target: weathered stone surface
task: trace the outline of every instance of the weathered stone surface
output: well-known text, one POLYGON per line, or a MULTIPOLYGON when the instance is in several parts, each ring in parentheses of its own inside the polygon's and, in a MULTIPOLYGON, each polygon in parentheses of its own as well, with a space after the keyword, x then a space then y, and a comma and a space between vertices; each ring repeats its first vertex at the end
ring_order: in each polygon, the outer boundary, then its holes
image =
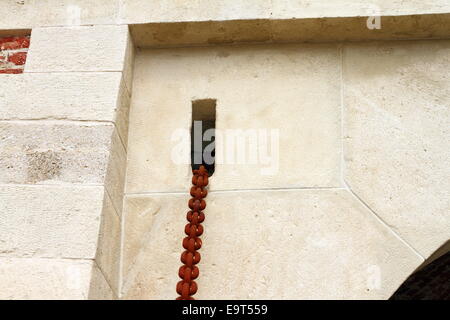
POLYGON ((96 257, 96 262, 113 291, 115 296, 118 296, 119 273, 121 245, 121 230, 120 217, 116 211, 108 194, 105 194, 103 207, 101 224, 100 225, 98 243, 96 257))
POLYGON ((113 296, 110 288, 100 272, 92 260, 41 259, 11 258, 0 258, 0 299, 45 299, 49 300, 58 299, 73 299, 77 300, 86 299, 111 299, 113 296))
POLYGON ((255 19, 266 19, 270 17, 271 9, 271 0, 265 0, 233 1, 224 2, 219 0, 201 0, 193 2, 184 2, 169 0, 154 1, 136 0, 132 1, 120 0, 120 6, 121 10, 119 18, 122 23, 129 23, 133 20, 133 23, 154 22, 176 22, 185 21, 232 20, 255 19))
MULTIPOLYGON (((189 129, 191 99, 218 98, 217 128, 280 128, 280 168, 275 176, 261 176, 260 167, 218 165, 210 185, 211 191, 203 255, 199 298, 386 298, 421 260, 398 236, 392 233, 347 191, 314 190, 249 193, 216 192, 241 188, 328 188, 342 186, 341 98, 345 106, 345 181, 393 230, 426 257, 449 238, 450 220, 448 152, 449 42, 430 42, 344 45, 344 66, 342 87, 340 45, 274 46, 153 51, 144 51, 138 64, 136 110, 131 124, 137 128, 130 138, 134 149, 130 163, 129 196, 126 205, 124 260, 125 298, 174 298, 187 197, 170 195, 140 196, 144 192, 186 191, 190 178, 189 164, 174 166, 170 158, 173 144, 169 137, 174 128, 189 129), (235 255, 243 264, 228 263, 235 255)), ((131 92, 134 48, 126 27, 113 24, 142 23, 132 28, 138 47, 233 44, 252 42, 310 42, 387 39, 449 38, 450 8, 447 0, 403 1, 301 1, 285 0, 238 2, 203 1, 130 1, 44 0, 40 1, 11 1, 0 6, 0 35, 28 33, 11 29, 34 27, 30 61, 26 64, 26 75, 0 76, 0 183, 46 185, 0 186, 0 217, 0 295, 9 298, 89 298, 112 297, 117 295, 119 238, 126 153, 128 106, 131 92), (101 210, 97 193, 88 195, 97 200, 83 203, 84 195, 54 191, 79 188, 68 184, 84 184, 97 191, 105 184, 110 196, 105 198, 96 263, 86 260, 71 260, 93 256, 93 231, 100 221, 86 222, 101 210), (382 30, 367 30, 365 17, 379 10, 382 15, 382 30), (74 122, 64 120, 114 121, 121 140, 112 125, 74 122), (110 25, 69 28, 60 26, 100 24, 110 25), (43 257, 67 257, 72 259, 47 259, 43 257), (44 238, 37 229, 47 232, 44 238)))
MULTIPOLYGON (((370 299, 388 298, 402 282, 423 260, 412 251, 387 228, 365 207, 346 190, 316 190, 209 193, 207 200, 204 240, 201 252, 199 290, 196 296, 201 299, 370 299)), ((125 250, 129 255, 124 261, 124 299, 172 299, 176 296, 175 285, 178 280, 178 271, 188 195, 155 195, 151 196, 130 196, 126 198, 125 250)))
POLYGON ((271 20, 234 20, 230 21, 212 21, 190 22, 137 24, 129 27, 136 45, 141 48, 152 47, 174 47, 198 45, 225 45, 241 43, 247 44, 250 42, 267 42, 271 41, 271 20))
POLYGON ((96 73, 27 73, 20 75, 0 75, 0 120, 49 119, 83 120, 115 122, 123 141, 127 142, 129 97, 129 93, 120 72, 96 73))
POLYGON ((0 183, 30 184, 61 184, 68 183, 105 185, 109 192, 117 210, 121 211, 126 165, 126 152, 117 134, 113 124, 78 123, 53 121, 28 121, 12 122, 6 121, 0 123, 0 153, 4 156, 0 157, 0 183))
POLYGON ((123 71, 126 64, 124 64, 129 34, 127 25, 105 26, 65 27, 33 28, 31 37, 32 39, 25 68, 25 72, 56 72, 79 71, 123 71))
POLYGON ((142 48, 175 47, 184 46, 246 44, 250 42, 271 43, 314 42, 318 43, 325 42, 348 41, 424 39, 447 39, 450 35, 450 13, 439 13, 435 14, 403 15, 383 16, 378 29, 368 29, 367 22, 373 23, 373 17, 362 16, 348 17, 331 17, 288 19, 229 20, 223 21, 204 21, 165 23, 151 23, 131 25, 130 29, 136 45, 142 48))
MULTIPOLYGON (((159 201, 150 197, 145 197, 131 196, 125 198, 124 205, 124 234, 126 238, 123 244, 122 257, 122 274, 125 279, 136 262, 136 260, 142 247, 149 238, 152 237, 152 233, 155 232, 153 228, 154 219, 161 208, 159 201)), ((164 233, 168 230, 160 231, 164 233)))
POLYGON ((314 19, 281 19, 271 21, 271 38, 273 42, 315 42, 348 41, 389 40, 422 39, 446 39, 450 36, 449 32, 450 28, 450 14, 425 14, 417 15, 383 16, 380 20, 379 29, 369 29, 367 26, 368 20, 368 16, 346 17, 337 17, 314 19))
POLYGON ((116 297, 118 292, 120 252, 120 218, 114 207, 108 194, 104 192, 104 187, 98 186, 23 186, 0 186, 0 257, 66 258, 75 259, 96 259, 97 264, 114 292, 116 297))
POLYGON ((17 257, 77 258, 93 259, 96 253, 98 234, 104 195, 104 187, 56 186, 4 186, 0 186, 0 256, 17 257))
POLYGON ((346 163, 345 178, 350 186, 386 223, 425 257, 429 255, 449 239, 450 221, 450 200, 448 194, 450 188, 449 149, 450 133, 449 128, 450 114, 448 106, 450 105, 450 41, 387 42, 346 45, 344 53, 345 157, 346 163))
POLYGON ((2 156, 0 160, 0 183, 30 184, 50 184, 67 182, 71 183, 100 184, 104 181, 114 127, 112 124, 90 124, 44 121, 24 121, 16 122, 0 122, 0 152, 2 156))
POLYGON ((30 28, 38 26, 84 25, 101 24, 115 24, 117 13, 119 9, 116 1, 106 0, 99 0, 95 1, 87 0, 40 0, 38 1, 3 1, 0 11, 2 16, 0 23, 0 29, 23 28, 30 28))
POLYGON ((317 0, 273 0, 272 13, 271 17, 275 19, 309 18, 326 17, 367 16, 376 14, 380 15, 389 16, 416 14, 446 13, 450 11, 450 6, 447 0, 423 0, 425 1, 414 0, 405 2, 401 0, 374 0, 370 1, 360 0, 341 0, 337 1, 317 0))
POLYGON ((132 25, 136 44, 140 46, 178 46, 198 44, 216 44, 250 42, 266 42, 299 41, 303 42, 388 39, 448 38, 450 5, 447 0, 435 0, 419 1, 383 0, 367 2, 363 0, 319 1, 270 0, 234 1, 217 1, 205 0, 186 2, 170 0, 156 1, 134 0, 109 1, 99 0, 93 4, 87 0, 59 0, 53 1, 43 0, 23 3, 10 2, 0 8, 2 17, 0 29, 8 29, 6 35, 10 35, 12 30, 25 28, 71 26, 108 24, 113 25, 132 25), (366 25, 367 17, 383 15, 381 29, 369 30, 366 25))
POLYGON ((0 76, 1 85, 0 90, 0 118, 8 120, 45 119, 91 120, 104 121, 114 121, 114 113, 120 85, 121 76, 120 72, 99 73, 43 73, 15 75, 4 75, 0 76))
POLYGON ((126 173, 127 155, 122 142, 118 135, 114 132, 111 139, 111 143, 109 149, 109 156, 108 165, 106 170, 106 174, 104 182, 115 208, 120 217, 122 211, 125 180, 126 173))
POLYGON ((100 0, 94 2, 90 0, 41 0, 39 1, 8 1, 1 6, 2 21, 0 23, 0 29, 23 28, 29 28, 39 26, 81 25, 104 24, 123 24, 216 20, 220 21, 250 19, 256 20, 272 18, 277 19, 340 17, 366 16, 372 13, 374 9, 380 9, 380 13, 386 16, 424 13, 441 13, 450 11, 449 3, 445 0, 408 1, 394 0, 374 0, 369 2, 362 0, 343 0, 330 2, 325 0, 269 0, 236 1, 204 0, 185 2, 174 0, 147 1, 143 0, 122 0, 118 1, 100 0))
POLYGON ((130 98, 130 94, 127 87, 126 82, 124 78, 122 78, 118 94, 118 98, 116 104, 117 108, 115 109, 116 111, 115 124, 120 137, 125 149, 127 149, 128 140, 129 120, 130 98))
POLYGON ((131 93, 132 87, 133 76, 134 62, 136 50, 135 45, 130 33, 128 33, 127 38, 127 42, 124 60, 124 62, 123 77, 129 94, 131 93))
POLYGON ((107 281, 103 273, 99 268, 97 264, 94 261, 92 269, 87 298, 89 300, 109 300, 118 299, 117 294, 112 290, 111 285, 107 281))
MULTIPOLYGON (((130 122, 127 182, 127 192, 164 191, 185 191, 190 182, 190 155, 184 165, 175 163, 172 156, 181 154, 178 150, 181 144, 189 154, 190 147, 189 129, 191 124, 191 101, 197 99, 217 99, 216 129, 265 130, 268 140, 258 151, 263 152, 267 148, 268 156, 273 155, 272 163, 262 163, 261 153, 257 164, 218 164, 210 186, 212 190, 245 188, 312 187, 339 186, 341 144, 340 139, 340 58, 337 45, 285 45, 280 46, 258 46, 203 48, 168 50, 145 50, 138 54, 136 63, 130 122), (270 150, 272 130, 279 130, 279 154, 270 150), (187 140, 180 144, 179 136, 173 135, 180 129, 185 130, 187 140), (261 173, 271 166, 274 171, 266 175, 261 173)), ((223 155, 227 157, 233 152, 223 147, 223 155)), ((234 154, 233 162, 238 163, 238 155, 234 154)), ((250 149, 248 139, 246 148, 250 149)))

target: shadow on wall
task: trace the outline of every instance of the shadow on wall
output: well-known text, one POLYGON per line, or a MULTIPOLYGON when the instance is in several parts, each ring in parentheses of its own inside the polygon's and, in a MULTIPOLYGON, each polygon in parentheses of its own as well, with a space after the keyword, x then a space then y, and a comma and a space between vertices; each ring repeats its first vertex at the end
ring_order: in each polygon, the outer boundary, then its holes
POLYGON ((418 268, 397 290, 391 297, 390 300, 450 300, 450 241, 448 241, 418 268))

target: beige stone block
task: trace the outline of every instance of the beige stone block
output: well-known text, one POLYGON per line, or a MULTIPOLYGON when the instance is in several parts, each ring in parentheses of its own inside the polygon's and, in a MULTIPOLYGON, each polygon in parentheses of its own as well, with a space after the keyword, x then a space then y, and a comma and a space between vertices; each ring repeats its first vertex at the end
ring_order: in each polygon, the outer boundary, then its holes
POLYGON ((120 261, 121 243, 121 227, 120 218, 113 205, 109 195, 105 194, 105 196, 101 222, 99 232, 99 237, 97 251, 95 260, 102 273, 113 290, 115 296, 118 296, 119 274, 120 261))
POLYGON ((126 87, 125 80, 121 80, 122 74, 118 72, 96 73, 27 73, 19 75, 0 75, 1 84, 0 89, 0 120, 52 119, 115 122, 125 144, 127 140, 129 104, 129 92, 126 87))
POLYGON ((346 45, 344 50, 345 160, 345 178, 350 187, 396 232, 416 249, 426 258, 449 239, 450 219, 450 199, 448 195, 450 176, 450 170, 448 165, 450 134, 449 129, 450 113, 448 107, 450 103, 450 70, 449 65, 450 41, 424 41, 406 42, 383 42, 346 45))
POLYGON ((125 53, 124 62, 123 76, 128 93, 131 94, 132 88, 133 72, 134 66, 134 62, 136 50, 133 38, 132 37, 130 32, 128 32, 127 39, 126 49, 125 53))
POLYGON ((266 43, 321 42, 387 40, 424 39, 447 39, 450 35, 450 13, 437 13, 433 14, 401 15, 383 16, 379 29, 371 29, 367 28, 368 16, 349 16, 337 17, 333 16, 287 19, 266 19, 244 20, 209 21, 176 22, 172 23, 150 23, 131 25, 130 28, 136 45, 141 48, 169 47, 242 44, 247 44, 251 42, 266 43))
POLYGON ((131 98, 124 78, 122 78, 119 89, 118 93, 118 97, 115 112, 116 110, 115 123, 116 127, 122 142, 126 150, 127 149, 128 141, 129 121, 129 117, 131 98))
POLYGON ((386 16, 404 15, 413 14, 446 13, 450 12, 450 5, 448 1, 444 0, 405 1, 399 0, 374 0, 370 1, 360 0, 340 0, 336 1, 318 0, 272 0, 272 13, 271 17, 274 19, 310 18, 331 17, 348 17, 367 16, 376 14, 386 16))
POLYGON ((99 268, 97 264, 94 261, 92 270, 87 299, 90 300, 111 300, 118 299, 117 294, 112 290, 111 286, 107 281, 103 273, 99 268))
POLYGON ((1 34, 10 35, 30 28, 45 27, 128 24, 132 25, 137 46, 181 46, 188 45, 251 42, 282 41, 299 41, 308 42, 381 39, 449 38, 448 21, 449 5, 446 0, 410 1, 406 2, 399 0, 395 1, 383 0, 368 3, 362 0, 320 1, 277 0, 251 1, 199 1, 181 2, 172 0, 158 1, 129 0, 115 1, 101 0, 93 2, 86 0, 36 0, 23 2, 10 2, 2 6, 1 34), (369 30, 366 26, 367 16, 383 15, 381 30, 369 30))
POLYGON ((283 19, 271 20, 271 33, 273 42, 315 42, 348 41, 389 40, 422 39, 445 39, 449 37, 450 23, 450 14, 425 14, 421 15, 383 16, 380 21, 380 29, 369 29, 367 26, 367 16, 347 17, 326 17, 317 19, 313 18, 301 19, 283 19))
POLYGON ((0 149, 2 156, 0 163, 1 170, 0 179, 1 183, 32 184, 55 184, 68 183, 103 184, 105 177, 111 145, 111 138, 114 132, 114 126, 109 124, 77 123, 54 121, 6 121, 0 123, 1 140, 0 149))
POLYGON ((111 290, 100 272, 92 260, 41 259, 11 258, 0 258, 0 299, 18 300, 22 299, 26 300, 30 299, 35 300, 57 300, 61 299, 66 300, 103 299, 112 299, 113 297, 111 290))
POLYGON ((0 178, 0 183, 31 184, 72 184, 105 185, 112 199, 117 210, 121 213, 126 164, 126 153, 113 124, 79 123, 55 121, 5 121, 0 123, 0 152, 2 156, 0 160, 1 173, 0 178))
POLYGON ((373 0, 369 2, 362 0, 341 0, 337 1, 315 0, 266 0, 236 1, 203 0, 186 2, 175 0, 147 1, 143 0, 122 0, 118 1, 102 0, 93 1, 89 0, 29 0, 25 1, 6 1, 1 8, 2 19, 0 23, 0 29, 19 29, 43 26, 66 26, 112 24, 130 24, 193 21, 209 21, 213 20, 222 21, 257 20, 273 18, 278 19, 294 19, 333 17, 345 17, 366 16, 379 9, 382 15, 387 16, 414 14, 448 13, 450 9, 448 1, 444 0, 409 1, 395 0, 373 0))
POLYGON ((77 258, 91 259, 95 257, 100 222, 103 203, 104 187, 59 186, 4 186, 0 186, 0 256, 17 257, 77 258))
POLYGON ((121 216, 122 210, 122 205, 124 193, 125 178, 126 174, 127 156, 126 151, 121 140, 115 131, 111 138, 109 153, 109 159, 104 182, 115 208, 120 217, 121 216))
POLYGON ((110 25, 108 26, 61 27, 35 28, 32 30, 31 43, 25 67, 25 72, 47 72, 102 71, 123 71, 125 64, 125 55, 128 42, 129 34, 127 25, 110 25))
POLYGON ((162 23, 139 24, 130 26, 131 32, 136 45, 141 48, 152 47, 174 47, 198 45, 222 45, 239 44, 253 42, 267 42, 271 41, 271 24, 269 20, 233 20, 231 21, 212 21, 190 22, 162 23))
POLYGON ((23 186, 0 186, 0 256, 11 257, 94 259, 117 296, 119 279, 120 245, 121 230, 119 217, 108 194, 104 192, 104 187, 98 186, 23 186))
POLYGON ((29 28, 41 26, 81 25, 104 24, 115 24, 118 10, 117 2, 109 0, 98 0, 94 1, 88 0, 28 0, 26 1, 3 1, 1 9, 2 20, 0 22, 0 29, 21 28, 29 28))
MULTIPOLYGON (((345 17, 363 15, 368 15, 371 5, 366 2, 368 1, 358 0, 341 0, 335 1, 317 0, 313 1, 309 0, 272 0, 272 19, 314 18, 321 17, 345 17)), ((372 4, 375 1, 371 1, 372 4)))
MULTIPOLYGON (((124 209, 123 230, 126 238, 123 244, 122 255, 122 274, 123 278, 127 277, 129 272, 133 267, 140 252, 142 247, 146 241, 150 241, 153 233, 158 232, 154 228, 154 219, 160 210, 161 206, 159 201, 150 197, 126 196, 124 200, 124 209)), ((160 231, 163 233, 167 232, 167 229, 160 231)), ((180 216, 182 220, 182 215, 180 212, 180 216)))
MULTIPOLYGON (((400 240, 347 190, 333 190, 291 190, 248 192, 228 192, 210 193, 207 198, 205 229, 201 251, 199 290, 196 297, 200 299, 387 299, 406 278, 423 260, 400 240)), ((127 196, 126 201, 125 253, 130 253, 124 261, 125 271, 123 293, 125 299, 174 299, 179 267, 188 195, 155 195, 149 196, 127 196)))
POLYGON ((129 0, 120 0, 120 12, 119 19, 120 23, 125 23, 166 22, 199 21, 221 20, 268 19, 271 12, 271 0, 234 1, 206 0, 202 0, 187 2, 172 0, 151 1, 139 0, 127 1, 129 0))
MULTIPOLYGON (((217 111, 216 128, 223 130, 262 130, 269 141, 259 140, 262 146, 258 149, 262 154, 266 150, 274 161, 262 164, 264 159, 259 156, 258 164, 239 164, 236 152, 231 162, 216 163, 216 171, 211 180, 211 190, 218 190, 242 188, 317 187, 339 186, 341 144, 340 139, 340 55, 336 45, 280 45, 181 49, 173 50, 143 50, 137 55, 130 119, 127 182, 127 193, 154 191, 185 191, 190 184, 190 164, 177 164, 171 156, 179 154, 177 147, 184 146, 188 153, 190 149, 189 130, 191 123, 191 105, 193 100, 206 98, 217 99, 217 111), (180 129, 186 131, 187 141, 180 142, 175 134, 180 129), (279 142, 279 151, 269 151, 272 137, 279 142), (261 174, 269 167, 273 168, 273 172, 261 174), (278 130, 279 141, 271 130, 278 130)), ((224 146, 222 150, 224 155, 233 154, 224 146)), ((254 150, 249 147, 247 139, 247 150, 254 150)))

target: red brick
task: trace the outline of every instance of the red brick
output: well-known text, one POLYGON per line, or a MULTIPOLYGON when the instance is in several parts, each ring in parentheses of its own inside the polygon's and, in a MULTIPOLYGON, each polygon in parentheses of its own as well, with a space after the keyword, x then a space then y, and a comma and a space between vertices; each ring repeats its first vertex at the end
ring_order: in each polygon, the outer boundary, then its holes
POLYGON ((23 69, 9 69, 1 70, 0 68, 0 74, 18 74, 23 73, 23 69))
POLYGON ((24 37, 8 37, 0 38, 0 50, 12 50, 24 48, 28 48, 30 43, 30 39, 28 35, 24 37))
POLYGON ((18 52, 10 54, 9 53, 8 61, 16 65, 24 65, 26 60, 27 53, 25 52, 18 52))

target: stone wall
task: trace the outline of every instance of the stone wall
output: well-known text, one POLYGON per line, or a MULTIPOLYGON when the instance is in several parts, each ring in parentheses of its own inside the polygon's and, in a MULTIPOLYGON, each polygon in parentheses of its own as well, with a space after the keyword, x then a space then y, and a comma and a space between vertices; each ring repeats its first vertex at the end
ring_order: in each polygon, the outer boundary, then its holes
POLYGON ((25 65, 23 60, 27 45, 15 52, 0 53, 0 289, 1 299, 141 299, 174 298, 188 196, 190 164, 175 165, 171 160, 171 135, 176 128, 189 129, 191 100, 217 98, 217 128, 240 128, 279 129, 280 166, 274 176, 261 176, 258 167, 217 165, 210 186, 198 298, 300 298, 387 299, 424 260, 449 239, 448 154, 449 56, 450 5, 448 1, 297 1, 282 0, 260 1, 146 1, 27 0, 5 2, 0 8, 0 39, 24 39, 32 32, 25 65), (367 16, 382 16, 382 29, 368 30, 367 16), (414 40, 366 42, 367 40, 414 40), (211 48, 186 48, 201 45, 211 48))
MULTIPOLYGON (((191 124, 191 101, 208 98, 217 100, 216 129, 279 129, 279 165, 273 175, 261 174, 267 164, 216 163, 214 175, 210 179, 200 270, 198 298, 205 299, 354 299, 387 299, 414 270, 450 237, 449 197, 444 194, 450 180, 446 157, 449 133, 447 128, 450 79, 448 64, 450 41, 406 41, 324 44, 284 44, 141 50, 137 55, 130 119, 129 148, 124 216, 123 297, 133 299, 174 298, 182 234, 190 184, 190 165, 173 163, 174 132, 181 128, 188 132, 191 124)), ((219 143, 227 153, 226 144, 219 143)))
POLYGON ((1 75, 0 99, 0 189, 0 268, 1 298, 16 299, 62 298, 66 299, 111 298, 118 296, 118 288, 122 200, 126 161, 128 113, 131 84, 130 78, 133 49, 127 26, 96 26, 75 28, 34 28, 31 35, 31 45, 23 74, 1 75))
POLYGON ((371 15, 378 12, 384 16, 424 15, 433 14, 449 14, 449 4, 447 0, 412 0, 408 1, 396 0, 335 0, 331 2, 326 0, 249 0, 244 3, 239 1, 203 0, 188 2, 173 0, 150 1, 144 0, 122 0, 118 1, 102 0, 93 1, 85 0, 23 0, 21 1, 8 1, 0 8, 2 16, 0 23, 0 29, 26 29, 45 26, 80 25, 96 25, 157 23, 208 21, 266 20, 278 20, 315 19, 329 17, 357 17, 371 15))

